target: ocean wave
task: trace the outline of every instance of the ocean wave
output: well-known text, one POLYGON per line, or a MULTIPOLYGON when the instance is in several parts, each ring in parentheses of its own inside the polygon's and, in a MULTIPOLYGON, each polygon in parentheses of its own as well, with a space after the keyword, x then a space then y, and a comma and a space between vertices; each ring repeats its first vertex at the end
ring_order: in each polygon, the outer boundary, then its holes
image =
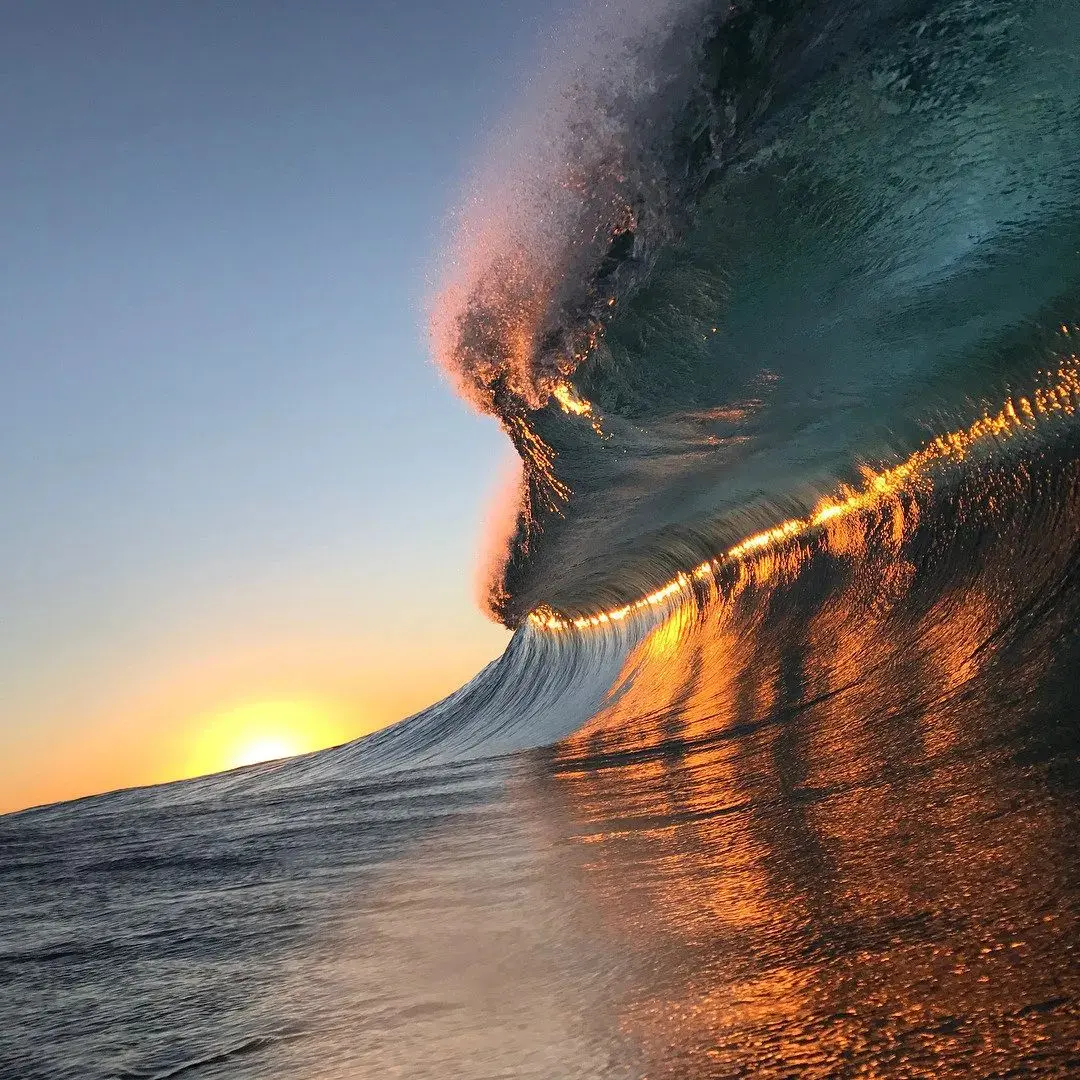
POLYGON ((477 184, 433 319, 437 353, 470 400, 499 419, 524 461, 518 519, 487 598, 494 615, 513 626, 539 608, 579 615, 630 604, 757 532, 806 516, 866 467, 887 470, 939 435, 967 427, 1011 395, 1023 394, 1072 347, 1069 329, 1080 320, 1080 32, 1053 2, 955 2, 666 4, 617 31, 603 22, 537 101, 547 118, 541 152, 512 145, 477 184))

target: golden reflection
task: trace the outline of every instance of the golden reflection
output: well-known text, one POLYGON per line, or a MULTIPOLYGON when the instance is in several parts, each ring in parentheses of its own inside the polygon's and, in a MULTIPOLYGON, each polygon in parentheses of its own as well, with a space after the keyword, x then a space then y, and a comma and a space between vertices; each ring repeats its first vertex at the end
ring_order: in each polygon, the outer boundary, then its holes
POLYGON ((563 380, 556 383, 552 391, 552 395, 564 413, 584 418, 589 422, 594 432, 599 436, 604 437, 605 433, 592 403, 579 395, 568 381, 563 380))
POLYGON ((701 1076, 763 1077, 1041 1075, 1047 1050, 1069 1046, 1080 982, 1068 969, 1076 902, 1066 885, 1078 825, 1075 802, 1057 797, 1028 747, 1049 721, 1030 728, 1032 701, 1043 701, 1052 659, 1073 607, 1051 618, 1036 606, 1049 581, 1067 580, 1080 514, 1080 466, 1071 466, 1045 519, 1032 518, 1040 482, 1021 465, 971 482, 955 498, 971 522, 977 559, 958 545, 947 515, 915 537, 915 504, 894 498, 858 529, 834 515, 817 546, 794 562, 749 560, 734 589, 670 615, 632 651, 609 703, 587 726, 555 749, 551 784, 599 909, 624 936, 647 975, 622 1004, 620 1024, 650 1078, 701 1076))
POLYGON ((560 513, 571 495, 570 489, 558 476, 555 470, 555 452, 530 426, 524 416, 511 416, 504 421, 504 427, 521 456, 526 468, 526 482, 523 486, 523 512, 526 523, 533 528, 539 527, 538 507, 532 504, 532 491, 536 491, 544 509, 552 513, 560 513))
MULTIPOLYGON (((851 547, 862 542, 862 516, 887 509, 892 516, 894 544, 899 544, 915 522, 915 504, 905 511, 904 496, 931 486, 934 468, 963 461, 980 446, 989 446, 1035 428, 1041 421, 1074 414, 1080 401, 1080 369, 1077 356, 1071 355, 1029 395, 1008 399, 996 413, 987 412, 966 428, 934 438, 899 465, 877 471, 864 467, 861 488, 842 487, 836 496, 821 501, 808 518, 792 519, 739 541, 724 553, 687 572, 681 572, 654 592, 611 610, 572 618, 543 605, 529 614, 530 623, 547 631, 591 630, 688 596, 694 580, 711 580, 724 563, 754 558, 809 534, 828 529, 829 543, 851 547)), ((541 455, 537 467, 562 502, 571 492, 556 479, 553 453, 549 448, 546 456, 541 455)), ((761 563, 758 572, 768 572, 773 564, 761 563)), ((591 414, 591 404, 581 401, 581 406, 591 414)))

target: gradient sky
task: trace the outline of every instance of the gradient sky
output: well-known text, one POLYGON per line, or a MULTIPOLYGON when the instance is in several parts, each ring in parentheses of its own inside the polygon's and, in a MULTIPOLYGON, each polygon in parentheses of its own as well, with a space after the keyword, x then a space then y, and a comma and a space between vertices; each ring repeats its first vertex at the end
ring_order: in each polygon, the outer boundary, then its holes
POLYGON ((49 3, 8 2, 0 15, 0 204, 4 253, 0 272, 0 810, 184 774, 210 719, 259 702, 308 701, 324 721, 321 740, 357 735, 424 706, 464 681, 503 648, 508 635, 477 611, 473 578, 481 518, 510 452, 496 426, 467 412, 430 363, 424 303, 446 216, 485 145, 485 131, 506 112, 538 38, 535 4, 527 0, 381 0, 322 2, 49 3))

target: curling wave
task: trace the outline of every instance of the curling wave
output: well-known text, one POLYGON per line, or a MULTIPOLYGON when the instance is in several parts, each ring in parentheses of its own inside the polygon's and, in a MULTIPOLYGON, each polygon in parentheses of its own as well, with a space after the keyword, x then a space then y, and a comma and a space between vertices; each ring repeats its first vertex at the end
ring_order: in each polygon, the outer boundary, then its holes
POLYGON ((1077 1076, 1080 1039, 1079 891, 1075 840, 1080 826, 1080 18, 1066 0, 595 0, 606 16, 583 23, 466 208, 432 326, 440 358, 470 401, 501 423, 524 461, 517 520, 488 597, 492 613, 516 629, 505 653, 447 700, 358 742, 297 759, 0 818, 0 1002, 9 977, 5 1033, 25 1076, 174 1076, 207 1066, 230 1076, 504 1076, 569 1078, 1077 1076))
POLYGON ((567 92, 541 95, 543 150, 516 147, 477 182, 433 318, 437 354, 471 401, 498 418, 525 462, 518 522, 489 594, 491 611, 510 625, 549 610, 571 620, 631 606, 758 533, 814 516, 868 468, 885 475, 946 432, 967 431, 1008 399, 1028 398, 1072 351, 1071 329, 1080 315, 1080 28, 1053 0, 853 3, 766 0, 741 4, 667 3, 628 19, 629 4, 565 60, 567 92))

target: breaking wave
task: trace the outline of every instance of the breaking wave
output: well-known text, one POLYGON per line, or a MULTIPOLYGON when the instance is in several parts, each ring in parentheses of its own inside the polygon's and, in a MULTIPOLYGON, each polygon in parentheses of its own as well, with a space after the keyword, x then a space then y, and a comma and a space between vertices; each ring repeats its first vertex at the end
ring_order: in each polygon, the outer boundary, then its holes
POLYGON ((1080 327, 1080 18, 1061 0, 599 1, 573 26, 467 204, 432 322, 438 355, 464 395, 503 426, 523 461, 486 604, 515 631, 504 654, 448 699, 364 740, 307 756, 0 818, 0 998, 8 1055, 26 1077, 373 1076, 667 1077, 1078 1076, 1080 1036, 1076 838, 1080 825, 1080 327))
POLYGON ((0 818, 0 1001, 7 973, 10 1043, 30 1076, 174 1076, 207 1067, 230 1076, 564 1076, 571 1080, 655 1077, 1077 1076, 1080 1021, 1076 837, 1080 824, 1080 347, 1080 18, 1061 0, 596 1, 568 33, 464 209, 432 323, 438 356, 466 397, 503 426, 523 461, 486 603, 514 632, 506 652, 447 700, 361 741, 301 758, 0 818))
POLYGON ((464 208, 432 320, 436 354, 467 398, 501 423, 524 461, 517 520, 490 589, 488 607, 511 627, 531 613, 553 611, 572 620, 632 605, 757 534, 809 518, 896 467, 942 436, 964 431, 1051 383, 1073 354, 1072 327, 1080 318, 1080 31, 1057 3, 767 0, 744 3, 619 4, 599 18, 591 10, 530 100, 464 208))

